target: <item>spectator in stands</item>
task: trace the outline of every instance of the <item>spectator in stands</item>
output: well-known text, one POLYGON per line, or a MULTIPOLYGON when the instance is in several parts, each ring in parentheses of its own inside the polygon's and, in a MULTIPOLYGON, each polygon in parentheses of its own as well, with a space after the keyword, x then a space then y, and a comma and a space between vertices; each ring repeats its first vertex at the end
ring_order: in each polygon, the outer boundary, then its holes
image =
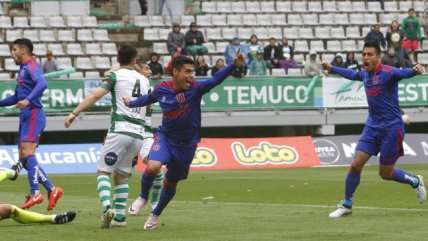
POLYGON ((248 69, 247 64, 242 65, 244 66, 238 67, 233 67, 233 69, 231 73, 231 76, 233 76, 237 78, 241 78, 246 76, 247 72, 248 69))
POLYGON ((278 46, 282 55, 283 58, 280 58, 279 63, 280 67, 284 69, 286 74, 288 74, 288 69, 291 68, 297 68, 298 66, 294 59, 294 50, 292 46, 288 44, 288 39, 285 37, 282 38, 282 43, 278 46))
POLYGON ((171 25, 174 22, 172 8, 172 0, 158 0, 158 8, 157 13, 158 15, 162 15, 163 9, 164 4, 166 4, 167 9, 170 17, 171 25))
POLYGON ((53 54, 52 50, 48 49, 46 52, 46 59, 43 64, 42 66, 44 74, 48 73, 58 71, 58 66, 54 58, 53 59, 53 54))
POLYGON ((380 46, 384 49, 386 49, 386 42, 384 36, 380 31, 380 24, 376 24, 372 26, 371 30, 366 36, 364 40, 365 43, 369 42, 374 43, 379 46, 380 46))
POLYGON ((216 72, 225 67, 225 63, 223 59, 221 58, 217 59, 216 62, 215 67, 214 65, 211 69, 211 75, 214 75, 216 72))
POLYGON ((277 46, 276 45, 276 39, 273 37, 272 36, 269 40, 269 45, 267 45, 264 49, 264 60, 265 60, 270 71, 272 74, 272 68, 279 68, 279 60, 283 58, 282 56, 281 49, 277 46))
POLYGON ((232 40, 231 44, 226 47, 225 50, 224 55, 226 62, 227 65, 231 64, 233 61, 235 57, 238 50, 239 50, 247 57, 246 62, 247 66, 248 65, 250 60, 249 61, 248 55, 250 51, 249 47, 246 45, 241 44, 241 41, 239 37, 234 37, 232 40))
POLYGON ((263 52, 259 51, 256 55, 256 59, 253 59, 250 63, 250 74, 253 75, 266 75, 267 66, 266 63, 263 58, 263 52))
POLYGON ((394 67, 399 68, 401 67, 401 62, 396 53, 394 49, 395 48, 392 48, 388 49, 387 55, 383 57, 381 62, 385 65, 389 65, 394 67))
POLYGON ((416 11, 412 8, 411 7, 408 11, 408 17, 404 18, 401 24, 401 28, 403 31, 405 35, 403 42, 402 48, 405 49, 409 49, 412 51, 413 61, 417 60, 416 59, 416 54, 415 49, 416 51, 419 47, 419 43, 417 42, 422 40, 422 38, 420 24, 419 20, 416 16, 416 11))
POLYGON ((205 59, 203 55, 198 55, 196 60, 195 63, 195 76, 207 76, 209 68, 205 61, 205 59))
POLYGON ((183 33, 181 32, 181 28, 179 24, 178 23, 174 23, 173 26, 173 31, 172 31, 168 34, 167 43, 168 51, 171 55, 172 54, 175 52, 179 52, 185 54, 186 54, 185 47, 185 37, 183 33))
POLYGON ((387 30, 386 37, 387 45, 388 49, 393 48, 394 48, 395 52, 402 62, 404 58, 403 48, 402 50, 402 44, 404 37, 404 32, 400 29, 399 28, 399 24, 397 20, 393 20, 389 28, 387 30))
POLYGON ((204 40, 204 36, 202 32, 198 30, 197 31, 197 27, 196 23, 192 22, 190 25, 190 30, 186 32, 185 37, 186 47, 188 52, 195 58, 196 55, 204 55, 208 54, 208 49, 202 44, 208 41, 204 40))
POLYGON ((361 69, 361 67, 358 62, 355 58, 354 53, 350 52, 346 54, 345 68, 346 66, 346 68, 360 71, 361 69))
POLYGON ((139 2, 141 10, 141 15, 145 15, 147 14, 148 6, 147 0, 139 0, 139 2))
POLYGON ((345 63, 343 60, 342 54, 341 53, 337 53, 335 57, 331 62, 332 66, 334 66, 342 68, 346 68, 345 63))
POLYGON ((406 49, 402 52, 404 52, 404 58, 402 62, 402 68, 413 68, 414 64, 412 61, 412 53, 410 49, 406 49))
POLYGON ((262 52, 263 51, 262 46, 258 43, 258 39, 256 35, 252 34, 254 35, 251 35, 248 45, 250 52, 249 56, 251 61, 254 59, 256 59, 256 56, 258 52, 262 52))
POLYGON ((160 79, 162 76, 164 74, 162 65, 158 62, 160 58, 159 54, 155 52, 152 52, 150 56, 150 61, 148 64, 152 72, 151 77, 151 79, 160 79))
POLYGON ((321 61, 319 59, 315 50, 310 50, 308 59, 305 64, 305 74, 308 76, 317 76, 321 75, 322 71, 321 65, 321 61))

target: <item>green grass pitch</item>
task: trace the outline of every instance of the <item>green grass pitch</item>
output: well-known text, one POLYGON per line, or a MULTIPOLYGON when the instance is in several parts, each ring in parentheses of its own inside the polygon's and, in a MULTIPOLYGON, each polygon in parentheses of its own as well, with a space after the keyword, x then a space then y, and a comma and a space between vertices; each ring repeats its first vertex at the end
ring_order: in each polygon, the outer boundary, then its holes
MULTIPOLYGON (((328 213, 333 210, 343 195, 344 181, 347 171, 346 167, 225 171, 192 171, 187 180, 180 183, 175 198, 164 211, 159 229, 152 230, 142 230, 149 211, 147 206, 139 216, 127 216, 127 228, 99 229, 101 209, 96 191, 95 174, 63 175, 51 175, 51 179, 65 190, 65 194, 53 212, 72 210, 78 211, 74 222, 64 225, 22 225, 10 220, 0 221, 0 240, 53 240, 92 240, 96 241, 111 240, 169 240, 205 240, 209 241, 240 240, 347 240, 428 240, 428 230, 426 226, 428 211, 428 204, 422 205, 418 204, 415 192, 407 185, 381 180, 378 174, 377 166, 371 166, 364 169, 360 185, 354 200, 353 216, 336 219, 328 219, 328 213)), ((0 202, 21 205, 28 188, 26 176, 22 176, 15 182, 5 181, 0 184, 0 202)), ((137 197, 139 190, 139 175, 135 175, 130 182, 130 193, 128 205, 137 197)), ((403 165, 403 169, 428 177, 428 165, 403 165)), ((46 213, 47 198, 43 203, 30 210, 46 213)))

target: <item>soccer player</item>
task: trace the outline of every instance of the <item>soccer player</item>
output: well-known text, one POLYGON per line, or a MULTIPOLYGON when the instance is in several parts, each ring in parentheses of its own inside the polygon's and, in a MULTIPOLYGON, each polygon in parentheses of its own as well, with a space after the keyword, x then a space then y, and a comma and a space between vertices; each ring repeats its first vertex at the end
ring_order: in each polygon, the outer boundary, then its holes
POLYGON ((421 204, 425 202, 426 198, 426 191, 422 175, 413 175, 394 166, 398 158, 403 155, 403 141, 405 132, 403 122, 400 111, 398 97, 398 81, 418 75, 423 73, 423 67, 418 64, 412 68, 400 69, 381 64, 381 51, 378 45, 369 42, 364 44, 363 53, 363 65, 364 69, 361 71, 335 67, 326 62, 322 64, 324 69, 340 75, 345 78, 352 80, 363 81, 367 98, 369 113, 362 135, 357 146, 355 156, 347 176, 345 184, 345 196, 337 210, 330 213, 328 217, 335 218, 351 214, 353 201, 352 200, 354 194, 360 181, 360 177, 363 167, 372 155, 377 155, 380 151, 380 157, 379 174, 383 180, 391 180, 409 185, 416 190, 418 200, 421 204))
POLYGON ((27 196, 27 200, 20 208, 27 209, 37 204, 41 203, 44 199, 39 190, 39 182, 43 185, 48 192, 49 201, 47 209, 48 211, 52 210, 63 193, 63 189, 59 187, 55 187, 49 179, 42 168, 38 164, 35 154, 36 149, 38 145, 40 136, 44 129, 46 124, 46 120, 41 101, 42 95, 47 86, 41 67, 31 58, 33 48, 33 44, 29 39, 21 38, 14 41, 12 46, 11 55, 15 63, 20 66, 17 79, 17 84, 14 95, 8 97, 4 99, 0 100, 0 106, 7 106, 14 105, 20 109, 20 119, 18 135, 19 149, 19 162, 11 168, 15 171, 15 175, 9 179, 13 180, 16 179, 23 165, 28 171, 28 179, 31 193, 27 196))
POLYGON ((129 189, 128 179, 132 171, 132 161, 138 154, 143 144, 143 140, 151 136, 150 129, 146 124, 143 118, 145 115, 145 108, 138 108, 130 109, 126 107, 122 99, 126 96, 132 96, 137 97, 147 94, 150 88, 149 81, 134 69, 136 62, 137 51, 132 45, 123 45, 118 52, 118 62, 121 68, 116 71, 110 73, 102 82, 101 86, 96 89, 79 104, 66 118, 64 123, 66 128, 70 127, 78 114, 91 106, 104 95, 111 91, 112 101, 111 124, 103 146, 98 163, 97 182, 97 188, 103 210, 101 228, 120 227, 126 226, 125 216, 126 202, 128 197, 129 189), (114 191, 114 196, 113 207, 110 202, 111 190, 112 189, 110 180, 113 173, 114 191))
POLYGON ((200 140, 201 118, 201 100, 203 95, 219 84, 229 76, 235 66, 243 66, 245 62, 244 56, 238 51, 233 63, 219 71, 211 78, 205 81, 196 81, 193 79, 194 75, 194 61, 190 58, 186 56, 177 56, 172 61, 172 80, 158 84, 152 93, 151 93, 130 101, 130 97, 124 98, 124 103, 132 109, 158 102, 163 112, 163 117, 162 124, 157 130, 154 141, 149 154, 147 167, 142 177, 142 190, 141 194, 143 201, 143 207, 147 203, 149 192, 154 180, 162 166, 166 165, 168 169, 165 174, 165 178, 158 205, 151 213, 144 225, 144 229, 151 229, 156 228, 159 222, 159 216, 167 205, 172 199, 176 192, 176 187, 178 182, 187 178, 190 166, 197 148, 197 144, 200 140))
POLYGON ((75 219, 76 215, 75 211, 68 211, 60 214, 54 215, 45 215, 38 213, 33 212, 24 210, 10 204, 0 204, 0 221, 6 219, 11 218, 17 222, 22 224, 35 223, 44 223, 59 224, 63 224, 71 222, 75 219))
MULTIPOLYGON (((152 211, 156 207, 159 200, 160 195, 160 191, 162 187, 162 182, 164 177, 164 173, 161 169, 158 174, 154 180, 153 185, 151 192, 151 196, 150 201, 152 211)), ((144 163, 147 164, 149 151, 154 141, 152 136, 151 138, 147 138, 143 141, 143 145, 140 151, 140 155, 144 163)), ((139 197, 132 203, 128 209, 128 213, 132 215, 136 215, 140 212, 142 207, 144 203, 141 196, 142 190, 139 197)), ((139 65, 141 74, 148 78, 149 78, 151 74, 151 70, 149 64, 143 63, 139 65)), ((146 112, 145 121, 147 126, 151 126, 152 106, 147 104, 146 108, 146 112)), ((142 187, 143 178, 141 178, 141 185, 142 187)), ((152 130, 149 131, 152 132, 152 130)))

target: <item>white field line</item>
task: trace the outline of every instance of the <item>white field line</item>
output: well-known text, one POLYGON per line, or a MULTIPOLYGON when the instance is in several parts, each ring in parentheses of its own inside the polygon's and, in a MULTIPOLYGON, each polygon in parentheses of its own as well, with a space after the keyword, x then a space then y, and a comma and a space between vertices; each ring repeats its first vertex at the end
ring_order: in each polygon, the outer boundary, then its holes
MULTIPOLYGON (((206 200, 199 201, 171 201, 174 205, 175 203, 180 204, 216 204, 227 205, 250 206, 254 206, 277 207, 300 207, 315 208, 319 208, 334 209, 337 205, 330 205, 296 204, 281 204, 259 203, 253 203, 231 202, 225 202, 206 200)), ((377 210, 400 211, 407 211, 412 212, 416 211, 421 212, 428 212, 428 209, 416 208, 402 208, 384 207, 362 206, 354 206, 353 209, 372 210, 377 210)), ((96 198, 82 198, 74 199, 61 199, 60 202, 67 202, 67 203, 71 202, 73 203, 87 201, 94 201, 96 198)), ((136 199, 129 198, 127 202, 128 206, 136 199)), ((96 201, 99 202, 99 200, 96 201)))

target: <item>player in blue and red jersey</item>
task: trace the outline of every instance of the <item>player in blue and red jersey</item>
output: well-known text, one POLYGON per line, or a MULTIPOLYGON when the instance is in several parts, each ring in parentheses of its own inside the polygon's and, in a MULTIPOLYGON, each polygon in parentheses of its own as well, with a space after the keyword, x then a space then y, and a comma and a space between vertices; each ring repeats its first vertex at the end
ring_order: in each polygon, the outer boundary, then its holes
POLYGON ((423 73, 423 67, 418 64, 412 68, 400 69, 381 64, 381 51, 378 45, 371 43, 365 43, 363 50, 363 71, 358 71, 335 67, 328 63, 323 63, 323 68, 351 80, 363 81, 367 98, 369 113, 362 135, 356 148, 356 152, 346 179, 345 190, 345 197, 339 206, 337 210, 329 214, 329 217, 335 218, 351 214, 352 210, 352 198, 360 181, 360 176, 364 166, 371 156, 376 155, 380 152, 380 157, 379 174, 383 180, 391 180, 402 183, 408 184, 416 190, 418 200, 421 204, 425 202, 426 198, 426 191, 422 175, 413 175, 394 166, 398 158, 403 155, 403 151, 404 127, 399 106, 398 93, 398 81, 423 73))
POLYGON ((159 223, 158 218, 164 209, 174 196, 176 192, 176 187, 178 182, 187 178, 190 166, 195 154, 196 148, 200 140, 201 120, 201 104, 202 96, 213 88, 218 85, 229 76, 232 71, 234 66, 242 66, 245 62, 244 56, 238 51, 234 63, 217 72, 212 78, 204 81, 196 81, 193 79, 194 75, 194 60, 186 56, 181 56, 175 57, 172 61, 172 72, 173 80, 160 83, 155 88, 153 92, 149 94, 130 101, 129 97, 124 98, 125 104, 131 108, 142 106, 158 102, 163 112, 162 125, 157 129, 154 142, 149 152, 147 167, 142 177, 142 181, 141 196, 144 202, 143 206, 147 203, 149 192, 154 179, 163 165, 167 165, 163 187, 158 204, 145 223, 144 229, 154 229, 159 223))
POLYGON ((17 79, 17 84, 14 95, 8 97, 4 99, 0 100, 0 106, 9 106, 14 105, 20 109, 20 121, 18 134, 19 150, 19 162, 11 168, 15 171, 15 175, 9 179, 15 180, 22 166, 26 168, 28 172, 28 179, 30 186, 31 192, 27 197, 26 203, 22 205, 22 209, 27 209, 36 204, 41 203, 44 199, 39 190, 38 186, 39 182, 45 187, 48 192, 49 202, 47 209, 48 211, 52 210, 63 193, 62 188, 54 186, 38 163, 35 155, 35 151, 38 145, 40 136, 46 125, 46 120, 41 101, 42 95, 47 86, 41 67, 31 58, 33 47, 32 42, 28 39, 22 38, 14 41, 12 46, 11 55, 15 63, 20 66, 17 79))

